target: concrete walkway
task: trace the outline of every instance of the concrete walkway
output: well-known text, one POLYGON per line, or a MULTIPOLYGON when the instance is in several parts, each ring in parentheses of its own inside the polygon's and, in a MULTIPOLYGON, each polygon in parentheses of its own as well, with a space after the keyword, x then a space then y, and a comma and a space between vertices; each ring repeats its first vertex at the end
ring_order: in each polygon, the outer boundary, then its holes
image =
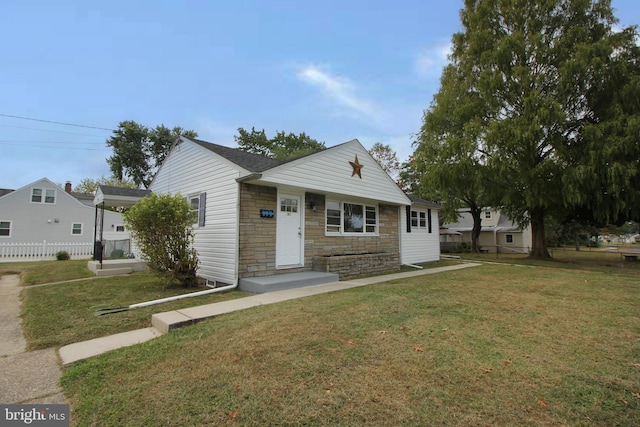
POLYGON ((19 276, 15 275, 5 275, 0 280, 0 403, 5 404, 23 403, 34 404, 63 404, 67 403, 58 384, 58 380, 61 374, 60 364, 55 349, 48 349, 31 352, 26 352, 26 342, 23 336, 20 317, 20 295, 19 276))
POLYGON ((476 263, 468 263, 458 265, 413 271, 321 285, 310 286, 255 295, 248 297, 161 313, 152 316, 152 327, 141 329, 68 345, 60 348, 59 355, 64 365, 113 350, 145 342, 170 331, 174 329, 223 314, 246 309, 262 305, 271 304, 294 299, 389 281, 424 275, 457 270, 480 265, 476 263))

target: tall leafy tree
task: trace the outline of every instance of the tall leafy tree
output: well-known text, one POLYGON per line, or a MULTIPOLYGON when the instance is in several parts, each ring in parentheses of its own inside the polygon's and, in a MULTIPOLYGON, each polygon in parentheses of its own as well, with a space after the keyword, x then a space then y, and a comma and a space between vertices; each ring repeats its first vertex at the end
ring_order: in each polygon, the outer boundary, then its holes
POLYGON ((285 134, 284 131, 279 132, 272 138, 267 137, 264 129, 257 131, 253 126, 250 132, 242 128, 238 128, 238 135, 233 137, 241 150, 258 154, 280 160, 287 160, 293 158, 302 156, 326 149, 324 142, 319 142, 303 132, 297 135, 293 133, 285 134))
POLYGON ((396 181, 399 179, 400 165, 396 152, 389 145, 385 145, 377 141, 368 151, 385 172, 396 181))
MULTIPOLYGON (((615 124, 617 119, 613 111, 620 110, 626 88, 637 92, 637 57, 635 42, 636 28, 627 28, 617 33, 612 30, 616 21, 609 0, 594 1, 584 0, 465 0, 465 7, 461 12, 463 31, 454 35, 451 63, 444 72, 456 74, 452 81, 461 88, 456 93, 465 93, 463 100, 474 99, 479 108, 473 108, 472 121, 475 148, 469 153, 467 144, 459 153, 470 155, 486 168, 485 190, 491 201, 498 201, 510 216, 523 225, 530 223, 533 237, 531 257, 549 258, 545 240, 544 219, 546 215, 564 216, 567 208, 580 204, 589 205, 600 215, 616 214, 634 198, 624 197, 625 203, 611 200, 622 193, 638 176, 638 161, 622 158, 621 153, 637 153, 638 137, 630 135, 630 128, 615 124), (616 160, 616 169, 611 173, 599 169, 612 160, 616 160), (589 188, 601 197, 602 201, 590 202, 589 188), (620 146, 610 147, 613 140, 620 146), (610 200, 617 206, 606 206, 610 200)), ((446 132, 440 140, 449 145, 446 132)), ((440 92, 448 90, 444 79, 440 92)))
POLYGON ((119 180, 131 179, 137 186, 148 187, 157 169, 164 159, 172 145, 181 135, 194 138, 198 136, 194 130, 185 130, 179 126, 169 130, 164 125, 160 125, 153 129, 148 128, 134 121, 122 121, 117 129, 113 131, 113 135, 106 141, 107 146, 112 147, 114 153, 107 160, 114 177, 119 180))
POLYGON ((100 185, 104 185, 116 187, 126 188, 130 188, 134 189, 139 187, 131 180, 119 180, 113 176, 107 177, 102 176, 101 178, 97 179, 86 178, 81 180, 79 184, 74 187, 74 191, 81 193, 95 193, 100 185))
POLYGON ((473 227, 471 233, 472 252, 480 252, 478 242, 481 231, 481 213, 487 202, 488 175, 485 155, 478 148, 478 141, 482 136, 484 103, 477 93, 468 90, 460 70, 452 65, 445 67, 441 80, 441 89, 435 96, 430 108, 424 115, 422 128, 415 143, 414 167, 420 174, 419 186, 421 195, 439 201, 443 206, 443 220, 454 222, 458 217, 458 212, 463 209, 470 213, 473 219, 473 227))

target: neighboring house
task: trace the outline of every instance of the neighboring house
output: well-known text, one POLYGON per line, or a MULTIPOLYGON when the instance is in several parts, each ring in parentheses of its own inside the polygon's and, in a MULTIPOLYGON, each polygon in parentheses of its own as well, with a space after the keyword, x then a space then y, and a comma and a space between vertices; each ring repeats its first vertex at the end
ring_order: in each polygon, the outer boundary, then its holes
MULTIPOLYGON (((500 211, 492 208, 485 208, 481 213, 481 231, 478 242, 481 250, 493 253, 497 251, 504 253, 528 253, 532 245, 532 237, 530 227, 522 228, 500 211)), ((471 240, 471 233, 473 226, 473 218, 469 212, 460 210, 458 222, 444 225, 440 231, 440 238, 442 251, 455 251, 448 248, 452 246, 458 247, 460 243, 466 243, 470 248, 471 240)))
POLYGON ((293 272, 326 271, 339 274, 341 279, 388 270, 399 269, 401 263, 419 263, 439 260, 437 206, 422 200, 412 201, 382 169, 358 141, 354 140, 319 152, 284 162, 236 149, 182 137, 170 151, 149 187, 152 192, 178 194, 185 196, 199 217, 195 227, 195 245, 200 261, 198 276, 214 282, 235 284, 239 279, 293 272), (415 210, 417 222, 411 220, 415 210))
MULTIPOLYGON (((71 192, 71 183, 67 183, 64 190, 45 177, 14 191, 8 191, 0 196, 0 243, 41 243, 45 241, 51 243, 92 243, 94 239, 94 230, 96 214, 96 210, 93 205, 93 195, 71 192)), ((128 235, 124 230, 122 217, 119 213, 108 211, 105 215, 105 222, 110 229, 110 238, 117 239, 128 239, 128 235)))

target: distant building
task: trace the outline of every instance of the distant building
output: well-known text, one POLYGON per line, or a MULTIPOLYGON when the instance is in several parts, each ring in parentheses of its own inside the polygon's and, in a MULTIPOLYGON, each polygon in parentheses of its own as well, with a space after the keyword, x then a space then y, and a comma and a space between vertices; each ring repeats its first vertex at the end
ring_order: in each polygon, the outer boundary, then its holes
MULTIPOLYGON (((522 228, 500 211, 492 208, 484 208, 481 214, 481 231, 478 241, 481 250, 491 253, 526 253, 530 251, 532 244, 532 237, 530 227, 522 228)), ((457 222, 443 225, 440 230, 441 252, 459 252, 463 248, 471 246, 471 234, 473 227, 473 217, 468 211, 460 210, 457 222)))

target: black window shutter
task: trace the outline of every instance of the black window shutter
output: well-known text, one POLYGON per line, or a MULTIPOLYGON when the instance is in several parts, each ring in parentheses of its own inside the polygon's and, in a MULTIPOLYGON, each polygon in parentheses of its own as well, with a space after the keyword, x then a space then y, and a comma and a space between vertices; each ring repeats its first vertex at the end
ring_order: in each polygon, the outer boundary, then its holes
POLYGON ((406 206, 406 229, 407 233, 411 233, 411 206, 406 206))
POLYGON ((432 233, 432 213, 431 209, 428 209, 428 233, 432 233))
POLYGON ((204 193, 200 193, 199 208, 199 214, 198 212, 199 220, 198 224, 201 228, 205 225, 206 203, 206 193, 202 192, 204 193))

